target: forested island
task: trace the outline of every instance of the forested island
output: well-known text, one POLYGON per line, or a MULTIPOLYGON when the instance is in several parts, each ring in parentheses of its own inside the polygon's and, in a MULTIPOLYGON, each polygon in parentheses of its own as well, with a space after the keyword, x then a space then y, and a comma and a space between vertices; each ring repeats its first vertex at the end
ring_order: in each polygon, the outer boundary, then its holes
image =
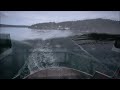
POLYGON ((0 27, 20 27, 24 28, 22 27, 38 30, 36 29, 41 30, 79 30, 83 31, 87 32, 85 31, 94 32, 101 32, 105 33, 108 32, 113 33, 115 32, 120 33, 120 21, 116 21, 108 19, 103 19, 100 18, 96 19, 91 19, 83 20, 71 21, 57 22, 59 23, 53 22, 39 23, 28 26, 29 25, 10 25, 0 24, 0 27))
POLYGON ((28 27, 26 28, 30 27, 26 25, 10 25, 4 24, 0 24, 0 27, 28 27))
POLYGON ((120 29, 120 21, 116 21, 107 19, 103 19, 99 18, 97 19, 90 19, 84 20, 70 21, 61 22, 57 23, 53 22, 39 23, 31 25, 29 28, 36 29, 52 30, 94 30, 92 31, 98 30, 96 31, 103 30, 101 31, 106 30, 114 30, 112 29, 116 30, 120 29))

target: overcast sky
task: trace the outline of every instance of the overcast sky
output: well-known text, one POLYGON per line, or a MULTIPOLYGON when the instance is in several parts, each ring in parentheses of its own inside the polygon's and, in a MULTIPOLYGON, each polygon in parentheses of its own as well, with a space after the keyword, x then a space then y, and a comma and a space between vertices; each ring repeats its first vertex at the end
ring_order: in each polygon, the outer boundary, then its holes
POLYGON ((19 25, 31 25, 36 23, 49 22, 61 22, 63 21, 78 20, 90 19, 99 18, 109 19, 116 20, 120 20, 120 11, 0 11, 0 23, 3 24, 19 25))

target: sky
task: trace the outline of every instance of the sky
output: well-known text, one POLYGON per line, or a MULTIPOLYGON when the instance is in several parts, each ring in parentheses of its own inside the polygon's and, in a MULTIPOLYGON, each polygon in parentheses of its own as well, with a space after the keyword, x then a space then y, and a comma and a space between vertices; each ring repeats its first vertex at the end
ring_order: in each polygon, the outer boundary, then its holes
POLYGON ((38 23, 49 22, 60 22, 65 21, 78 20, 91 19, 100 18, 107 19, 116 20, 120 20, 120 11, 0 11, 0 24, 4 24, 17 25, 30 25, 38 23))

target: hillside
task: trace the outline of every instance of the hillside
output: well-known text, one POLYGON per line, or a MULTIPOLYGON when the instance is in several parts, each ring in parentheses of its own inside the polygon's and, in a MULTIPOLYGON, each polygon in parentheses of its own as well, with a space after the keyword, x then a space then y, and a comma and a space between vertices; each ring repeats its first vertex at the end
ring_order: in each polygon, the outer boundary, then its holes
POLYGON ((0 27, 29 27, 26 25, 10 25, 4 24, 0 24, 0 27))
POLYGON ((95 32, 96 31, 100 31, 102 32, 107 31, 111 31, 116 30, 114 31, 120 32, 120 21, 115 21, 107 19, 102 19, 98 18, 100 19, 93 19, 83 20, 73 21, 69 21, 57 23, 54 22, 42 23, 35 24, 30 26, 29 28, 36 29, 52 30, 78 30, 87 31, 87 30, 95 32))

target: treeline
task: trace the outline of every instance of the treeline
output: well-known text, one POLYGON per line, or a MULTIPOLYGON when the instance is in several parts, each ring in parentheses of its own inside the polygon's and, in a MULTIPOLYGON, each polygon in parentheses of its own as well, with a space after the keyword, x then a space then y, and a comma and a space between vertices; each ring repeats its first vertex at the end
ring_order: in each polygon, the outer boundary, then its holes
POLYGON ((0 27, 30 27, 26 25, 10 25, 4 24, 0 24, 0 27))
POLYGON ((47 30, 45 29, 50 30, 54 29, 57 30, 93 30, 91 31, 101 30, 102 31, 110 29, 110 30, 117 29, 117 30, 120 29, 120 21, 115 21, 107 19, 102 19, 98 18, 100 19, 91 19, 85 20, 71 21, 62 22, 56 23, 55 22, 41 23, 35 24, 30 26, 29 28, 38 29, 43 29, 47 30))

